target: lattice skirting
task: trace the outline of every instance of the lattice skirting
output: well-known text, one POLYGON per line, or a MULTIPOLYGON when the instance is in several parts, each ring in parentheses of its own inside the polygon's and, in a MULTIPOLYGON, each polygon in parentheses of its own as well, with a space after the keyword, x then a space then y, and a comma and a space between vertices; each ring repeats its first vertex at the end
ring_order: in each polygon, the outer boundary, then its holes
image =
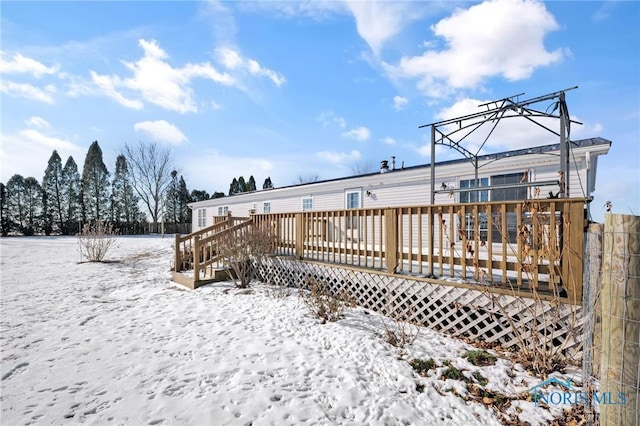
POLYGON ((519 338, 525 338, 528 345, 544 345, 545 341, 570 359, 580 359, 582 348, 582 306, 535 300, 528 298, 491 293, 485 288, 472 289, 414 280, 410 277, 399 275, 393 276, 344 267, 302 261, 287 257, 269 257, 259 267, 259 276, 265 282, 275 285, 297 287, 306 285, 311 278, 323 281, 334 294, 346 294, 359 305, 399 319, 403 319, 441 331, 454 336, 467 337, 475 340, 500 343, 505 348, 518 347, 519 338), (521 333, 514 332, 516 327, 521 333), (531 332, 535 328, 539 333, 531 332))

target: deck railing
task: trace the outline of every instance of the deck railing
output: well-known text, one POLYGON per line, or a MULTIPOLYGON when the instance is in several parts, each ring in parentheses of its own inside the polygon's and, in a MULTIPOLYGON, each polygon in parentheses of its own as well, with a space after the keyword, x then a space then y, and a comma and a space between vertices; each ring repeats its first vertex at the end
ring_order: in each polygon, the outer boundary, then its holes
POLYGON ((261 214, 252 214, 249 218, 234 218, 229 214, 214 225, 184 237, 176 236, 176 271, 193 269, 196 281, 202 272, 220 265, 216 247, 221 232, 238 227, 243 223, 255 223, 263 229, 270 229, 277 238, 274 254, 292 256, 301 259, 393 273, 460 283, 507 287, 519 291, 565 292, 570 301, 581 301, 584 218, 584 199, 544 199, 537 200, 360 209, 261 214))
POLYGON ((277 254, 291 255, 301 259, 339 264, 388 272, 465 283, 509 287, 518 290, 531 290, 553 292, 564 290, 570 299, 579 301, 581 297, 584 212, 584 199, 545 199, 537 200, 458 204, 444 204, 425 206, 261 214, 252 215, 252 220, 270 227, 279 239, 277 254))

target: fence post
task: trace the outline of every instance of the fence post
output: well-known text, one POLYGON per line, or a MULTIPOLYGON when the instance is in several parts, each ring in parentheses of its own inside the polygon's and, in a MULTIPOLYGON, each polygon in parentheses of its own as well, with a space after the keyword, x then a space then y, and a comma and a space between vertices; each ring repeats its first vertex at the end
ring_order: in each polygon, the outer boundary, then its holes
POLYGON ((296 257, 301 260, 303 259, 304 249, 304 218, 302 213, 295 213, 295 243, 296 257))
POLYGON ((584 207, 583 202, 575 202, 568 201, 564 203, 564 228, 562 255, 562 278, 563 288, 567 291, 567 296, 570 302, 576 304, 582 300, 582 288, 584 245, 584 207))
POLYGON ((601 367, 601 395, 610 395, 610 403, 601 405, 601 426, 638 425, 640 417, 639 382, 640 370, 640 216, 613 214, 606 214, 605 219, 602 289, 602 344, 601 367))
POLYGON ((398 265, 398 228, 397 213, 396 209, 390 208, 384 210, 385 230, 385 246, 386 272, 395 273, 398 265))
POLYGON ((195 234, 193 244, 193 262, 194 280, 194 284, 199 281, 200 275, 200 236, 195 234))
POLYGON ((231 211, 227 211, 226 217, 227 225, 226 227, 229 228, 233 226, 232 212, 231 211))
POLYGON ((181 262, 180 261, 181 257, 180 252, 180 234, 175 233, 174 238, 174 271, 176 272, 180 272, 182 268, 181 262))

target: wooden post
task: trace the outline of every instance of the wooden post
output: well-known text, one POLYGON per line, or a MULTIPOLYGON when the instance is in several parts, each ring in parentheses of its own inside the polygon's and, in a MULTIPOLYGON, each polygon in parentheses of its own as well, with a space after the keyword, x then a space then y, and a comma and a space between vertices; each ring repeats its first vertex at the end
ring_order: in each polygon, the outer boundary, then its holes
POLYGON ((398 263, 398 228, 397 213, 396 209, 389 208, 384 210, 385 230, 385 247, 386 271, 395 274, 398 263))
POLYGON ((603 265, 602 312, 602 337, 601 382, 600 395, 611 395, 611 402, 618 402, 617 405, 601 405, 600 425, 637 425, 640 417, 639 385, 640 353, 640 216, 607 214, 605 219, 603 265))
POLYGON ((582 302, 583 253, 584 255, 584 206, 582 202, 568 202, 564 204, 564 234, 562 240, 564 246, 562 250, 562 283, 570 303, 576 304, 582 302))
POLYGON ((180 262, 181 257, 180 250, 180 234, 175 234, 174 237, 174 271, 176 272, 180 272, 182 268, 181 261, 180 262))
POLYGON ((303 259, 304 251, 304 218, 302 213, 295 213, 295 243, 296 257, 301 260, 303 259))
POLYGON ((227 224, 226 228, 229 228, 233 226, 232 220, 232 213, 231 211, 227 211, 226 218, 227 224))
POLYGON ((584 315, 591 315, 591 318, 585 317, 585 339, 590 339, 590 341, 585 341, 583 351, 590 351, 592 375, 600 378, 600 367, 602 347, 602 340, 601 327, 602 322, 601 309, 601 295, 602 281, 601 277, 602 263, 602 253, 603 225, 598 223, 593 223, 589 225, 585 255, 585 266, 583 283, 588 286, 588 294, 583 290, 584 298, 584 315))
POLYGON ((200 235, 194 236, 193 247, 193 261, 194 281, 194 285, 200 278, 200 235))

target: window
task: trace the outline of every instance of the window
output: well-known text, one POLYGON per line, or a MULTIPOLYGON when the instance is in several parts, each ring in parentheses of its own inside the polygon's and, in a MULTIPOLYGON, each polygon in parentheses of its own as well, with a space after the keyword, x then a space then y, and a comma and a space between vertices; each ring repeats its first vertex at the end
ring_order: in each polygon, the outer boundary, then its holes
MULTIPOLYGON (((460 203, 466 203, 485 202, 489 201, 489 190, 482 190, 480 191, 460 191, 460 203)), ((463 180, 460 180, 460 188, 475 188, 477 183, 476 179, 467 179, 463 180)), ((484 187, 488 186, 489 182, 489 178, 478 178, 479 187, 484 187)))
POLYGON ((197 215, 198 225, 199 228, 204 228, 206 225, 206 209, 198 209, 197 215))
POLYGON ((306 211, 313 210, 313 198, 311 197, 307 197, 302 199, 302 211, 306 211))
POLYGON ((349 209, 356 209, 360 208, 360 191, 348 191, 350 192, 346 192, 346 208, 349 209))
POLYGON ((218 207, 218 216, 223 216, 227 214, 229 209, 228 206, 220 206, 222 207, 218 207))
MULTIPOLYGON (((491 193, 491 201, 502 201, 525 200, 527 199, 527 187, 519 187, 517 188, 494 189, 491 193)), ((528 181, 528 176, 524 173, 514 173, 516 174, 495 175, 491 177, 491 185, 494 186, 499 185, 516 184, 528 181)))
MULTIPOLYGON (((347 209, 357 209, 361 207, 360 202, 360 198, 361 190, 357 190, 353 191, 347 191, 345 194, 345 201, 347 209)), ((346 229, 358 229, 359 218, 356 216, 346 217, 346 229)))
POLYGON ((271 202, 263 202, 263 213, 267 214, 271 212, 271 202))

